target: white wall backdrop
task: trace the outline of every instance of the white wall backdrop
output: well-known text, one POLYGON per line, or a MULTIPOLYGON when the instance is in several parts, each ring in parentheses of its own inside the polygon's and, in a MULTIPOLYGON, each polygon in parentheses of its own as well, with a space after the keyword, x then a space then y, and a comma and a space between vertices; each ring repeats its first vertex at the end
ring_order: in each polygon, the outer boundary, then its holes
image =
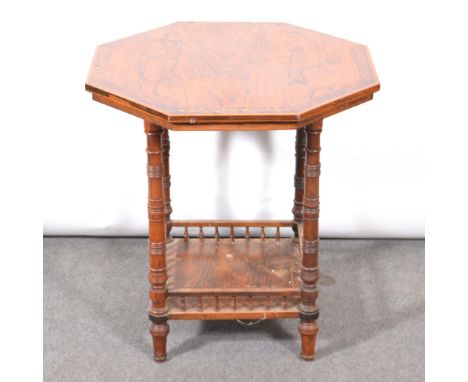
MULTIPOLYGON (((414 28, 413 19, 418 2, 372 2, 368 1, 338 2, 265 2, 175 1, 165 2, 143 1, 122 2, 98 1, 94 2, 57 2, 51 11, 61 16, 43 27, 44 45, 40 50, 48 60, 41 75, 46 79, 41 96, 50 101, 49 118, 38 126, 45 137, 43 149, 43 193, 44 235, 145 235, 147 231, 146 210, 146 168, 145 139, 142 120, 92 101, 84 86, 90 62, 96 45, 176 21, 283 21, 363 43, 369 46, 381 81, 381 89, 372 101, 325 120, 322 136, 321 219, 321 237, 424 237, 424 162, 422 141, 426 129, 419 116, 425 109, 424 98, 415 96, 424 85, 424 75, 415 49, 425 49, 422 29, 414 28)), ((293 198, 294 131, 274 132, 193 133, 177 132, 171 134, 171 158, 173 218, 290 218, 293 198)))

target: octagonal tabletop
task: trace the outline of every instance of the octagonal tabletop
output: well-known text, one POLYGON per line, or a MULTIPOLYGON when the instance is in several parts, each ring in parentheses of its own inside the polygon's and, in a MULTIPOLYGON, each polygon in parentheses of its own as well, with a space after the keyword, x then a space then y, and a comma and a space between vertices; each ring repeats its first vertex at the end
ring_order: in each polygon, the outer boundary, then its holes
POLYGON ((371 99, 373 93, 379 90, 380 84, 366 46, 303 28, 281 23, 245 23, 179 22, 102 45, 97 48, 85 87, 96 100, 173 130, 232 130, 295 129, 371 99))

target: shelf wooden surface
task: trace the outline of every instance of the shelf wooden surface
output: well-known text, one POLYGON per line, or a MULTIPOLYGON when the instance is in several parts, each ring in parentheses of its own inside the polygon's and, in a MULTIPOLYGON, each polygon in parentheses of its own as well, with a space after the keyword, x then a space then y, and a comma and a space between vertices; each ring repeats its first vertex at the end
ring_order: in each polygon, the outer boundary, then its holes
POLYGON ((168 286, 169 294, 174 293, 217 293, 238 291, 266 293, 269 292, 279 294, 290 289, 299 291, 300 255, 298 245, 290 238, 267 238, 263 239, 257 238, 236 238, 232 240, 228 238, 215 239, 211 238, 200 239, 196 238, 185 239, 177 238, 167 245, 168 286))
POLYGON ((167 245, 168 291, 169 317, 175 319, 251 319, 293 317, 298 317, 297 306, 300 294, 300 258, 299 245, 290 238, 269 237, 261 238, 193 238, 177 238, 167 245))

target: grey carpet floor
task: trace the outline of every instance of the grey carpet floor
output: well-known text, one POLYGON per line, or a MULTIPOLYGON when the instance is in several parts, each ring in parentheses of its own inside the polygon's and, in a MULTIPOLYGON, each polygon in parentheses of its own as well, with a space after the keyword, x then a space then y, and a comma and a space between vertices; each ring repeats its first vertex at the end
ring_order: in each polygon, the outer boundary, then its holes
POLYGON ((320 323, 316 361, 302 362, 298 356, 300 345, 296 319, 264 321, 253 327, 245 327, 233 321, 171 321, 168 342, 168 360, 161 364, 152 361, 152 349, 146 313, 148 292, 146 240, 138 238, 44 238, 44 380, 49 381, 339 381, 424 381, 424 240, 321 240, 320 323))

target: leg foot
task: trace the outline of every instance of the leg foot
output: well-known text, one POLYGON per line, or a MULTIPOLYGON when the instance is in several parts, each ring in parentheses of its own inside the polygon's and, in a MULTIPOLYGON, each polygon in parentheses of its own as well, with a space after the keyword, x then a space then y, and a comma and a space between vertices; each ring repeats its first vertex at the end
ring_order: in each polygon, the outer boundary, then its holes
POLYGON ((300 321, 298 328, 299 332, 301 336, 301 357, 305 360, 310 361, 314 359, 315 355, 315 349, 316 335, 319 330, 318 324, 314 321, 307 322, 305 321, 300 321))
POLYGON ((166 348, 167 338, 169 331, 169 326, 166 322, 159 324, 151 322, 150 332, 153 338, 154 360, 160 362, 165 361, 167 357, 166 348))

